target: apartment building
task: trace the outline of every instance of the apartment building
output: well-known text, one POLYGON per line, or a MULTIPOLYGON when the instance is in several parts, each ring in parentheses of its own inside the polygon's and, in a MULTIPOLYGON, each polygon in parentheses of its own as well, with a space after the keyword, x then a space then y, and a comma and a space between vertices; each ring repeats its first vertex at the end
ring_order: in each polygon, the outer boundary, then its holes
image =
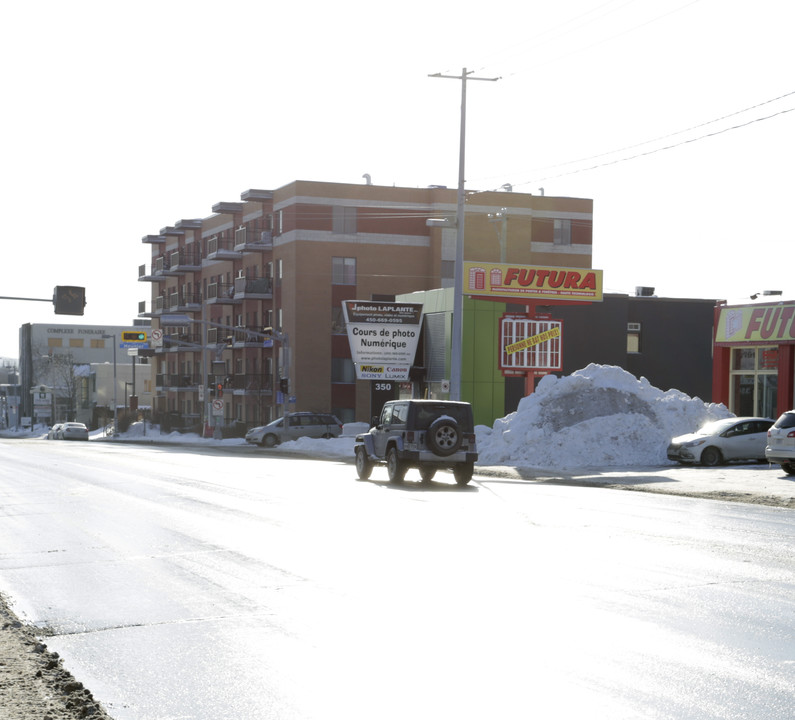
MULTIPOLYGON (((245 190, 238 202, 218 202, 206 218, 181 220, 141 240, 151 247, 151 264, 139 267, 139 281, 151 284, 151 299, 140 304, 139 316, 150 318, 156 340, 153 368, 155 390, 154 412, 181 419, 184 428, 199 429, 218 422, 241 431, 294 410, 333 411, 344 423, 370 417, 370 382, 356 380, 340 306, 344 299, 393 299, 395 295, 454 285, 456 190, 442 187, 414 188, 377 186, 296 181, 275 190, 245 190), (448 226, 428 225, 427 219, 448 220, 448 226)), ((469 193, 466 204, 465 257, 469 260, 590 268, 592 252, 592 200, 495 191, 469 193)))

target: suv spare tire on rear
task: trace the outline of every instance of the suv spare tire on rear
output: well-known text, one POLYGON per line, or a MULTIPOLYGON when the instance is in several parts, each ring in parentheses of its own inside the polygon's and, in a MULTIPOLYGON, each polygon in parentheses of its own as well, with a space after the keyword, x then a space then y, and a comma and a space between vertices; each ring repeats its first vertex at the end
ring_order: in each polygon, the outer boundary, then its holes
POLYGON ((426 434, 426 441, 429 448, 436 454, 443 457, 451 455, 458 451, 462 443, 463 437, 457 422, 453 419, 448 417, 442 417, 434 421, 429 427, 426 434))

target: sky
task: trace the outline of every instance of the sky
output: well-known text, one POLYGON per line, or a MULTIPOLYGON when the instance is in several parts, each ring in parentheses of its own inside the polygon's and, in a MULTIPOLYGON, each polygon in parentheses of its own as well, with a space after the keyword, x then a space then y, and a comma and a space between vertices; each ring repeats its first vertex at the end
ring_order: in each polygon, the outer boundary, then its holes
POLYGON ((0 27, 3 111, 0 138, 0 197, 4 231, 0 296, 49 299, 56 284, 85 286, 87 302, 84 317, 54 316, 51 303, 0 299, 0 357, 17 358, 19 327, 25 323, 125 324, 137 317, 138 302, 150 299, 150 284, 137 282, 139 266, 150 261, 150 247, 140 239, 184 218, 207 217, 216 202, 237 201, 248 188, 274 189, 298 179, 360 184, 368 173, 374 184, 408 186, 458 185, 461 80, 429 77, 436 73, 500 79, 467 83, 466 186, 469 191, 497 189, 510 182, 515 191, 594 199, 593 266, 604 271, 604 292, 633 293, 636 286, 653 286, 659 296, 724 299, 736 304, 763 290, 778 290, 793 298, 793 228, 788 221, 795 164, 795 80, 791 31, 795 8, 784 0, 633 0, 501 1, 471 8, 458 2, 408 0, 374 10, 371 2, 277 4, 253 1, 143 0, 133 3, 43 1, 4 5, 0 27))

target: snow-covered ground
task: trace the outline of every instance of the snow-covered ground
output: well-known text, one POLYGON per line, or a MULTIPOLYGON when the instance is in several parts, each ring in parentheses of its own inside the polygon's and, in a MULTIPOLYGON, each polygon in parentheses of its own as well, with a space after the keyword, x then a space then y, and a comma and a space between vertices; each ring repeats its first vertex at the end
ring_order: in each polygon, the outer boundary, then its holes
MULTIPOLYGON (((583 467, 632 467, 667 465, 666 448, 671 438, 694 430, 709 421, 733 415, 724 405, 707 403, 676 390, 663 391, 654 387, 644 378, 639 379, 619 367, 592 364, 562 379, 549 375, 542 379, 535 393, 522 399, 516 412, 497 420, 492 427, 480 426, 476 428, 481 467, 506 465, 564 469, 583 467)), ((279 445, 280 451, 352 459, 354 435, 368 428, 365 423, 346 424, 343 437, 331 440, 314 440, 305 438, 279 445)), ((161 435, 157 429, 137 423, 117 440, 140 440, 146 438, 158 442, 234 445, 246 444, 242 439, 212 440, 195 435, 175 433, 161 435)), ((46 437, 46 429, 37 433, 46 437)), ((93 440, 102 439, 95 433, 93 440)))

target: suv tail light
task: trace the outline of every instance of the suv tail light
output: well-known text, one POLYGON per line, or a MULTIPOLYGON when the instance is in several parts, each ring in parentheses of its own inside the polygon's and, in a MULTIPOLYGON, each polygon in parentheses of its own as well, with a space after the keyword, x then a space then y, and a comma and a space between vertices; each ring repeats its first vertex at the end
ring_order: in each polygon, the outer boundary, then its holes
POLYGON ((415 432, 413 431, 407 431, 405 434, 405 439, 407 443, 414 443, 415 441, 415 432))

